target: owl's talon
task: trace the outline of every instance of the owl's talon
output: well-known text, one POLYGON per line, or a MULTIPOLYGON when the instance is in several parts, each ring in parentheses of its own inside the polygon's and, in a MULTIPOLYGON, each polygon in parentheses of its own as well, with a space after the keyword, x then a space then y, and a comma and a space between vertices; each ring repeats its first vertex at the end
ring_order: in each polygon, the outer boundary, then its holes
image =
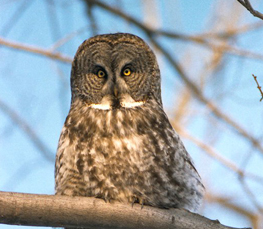
POLYGON ((131 200, 132 204, 132 208, 133 207, 137 199, 134 195, 132 198, 132 202, 131 200))
POLYGON ((140 200, 141 208, 142 210, 144 205, 144 200, 142 199, 140 200))

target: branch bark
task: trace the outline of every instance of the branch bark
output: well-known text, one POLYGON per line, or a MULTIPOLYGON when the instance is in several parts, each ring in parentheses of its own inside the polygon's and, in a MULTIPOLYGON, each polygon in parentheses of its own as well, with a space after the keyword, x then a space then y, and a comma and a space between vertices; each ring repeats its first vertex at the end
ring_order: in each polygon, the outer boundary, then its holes
POLYGON ((159 229, 163 228, 170 229, 187 229, 191 228, 216 229, 235 229, 220 224, 218 220, 210 220, 197 214, 181 209, 162 209, 145 206, 142 209, 141 205, 136 204, 133 206, 117 202, 111 203, 106 203, 101 199, 82 197, 75 197, 61 196, 28 194, 18 193, 0 192, 0 223, 15 225, 41 226, 66 227, 74 226, 97 229, 95 228, 106 229, 114 228, 131 229, 159 229))
POLYGON ((257 87, 259 90, 261 94, 261 96, 260 103, 263 99, 263 93, 261 89, 261 87, 258 82, 257 79, 257 75, 256 77, 253 73, 252 75, 257 85, 257 87))
POLYGON ((42 48, 31 46, 33 45, 29 45, 16 42, 7 40, 2 37, 0 37, 0 46, 3 46, 18 50, 29 52, 43 56, 63 62, 67 63, 71 63, 72 62, 72 58, 61 54, 62 53, 50 51, 42 48))
POLYGON ((263 20, 263 14, 253 9, 253 8, 249 0, 237 0, 240 4, 244 6, 252 15, 259 18, 263 20))

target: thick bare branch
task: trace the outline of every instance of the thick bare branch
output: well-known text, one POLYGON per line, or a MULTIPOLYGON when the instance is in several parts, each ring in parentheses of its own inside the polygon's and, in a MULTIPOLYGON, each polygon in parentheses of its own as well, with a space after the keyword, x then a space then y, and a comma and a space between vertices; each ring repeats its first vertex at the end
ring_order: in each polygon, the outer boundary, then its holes
POLYGON ((39 195, 2 192, 0 192, 0 223, 16 225, 47 226, 59 227, 64 226, 76 226, 95 229, 98 228, 102 229, 111 228, 133 229, 137 228, 144 229, 187 229, 192 228, 215 229, 230 229, 232 228, 221 225, 218 220, 210 220, 197 214, 181 209, 162 209, 145 206, 142 209, 141 205, 136 204, 133 206, 120 203, 106 203, 101 199, 82 197, 53 196, 49 195, 39 195))
POLYGON ((253 8, 249 0, 236 0, 241 4, 254 16, 259 18, 263 20, 263 14, 253 9, 253 8))
POLYGON ((58 52, 55 52, 44 49, 30 45, 20 43, 7 40, 1 37, 0 38, 0 45, 14 49, 19 50, 20 50, 36 54, 43 56, 48 57, 52 59, 58 60, 62 62, 70 63, 72 62, 72 58, 64 55, 58 52))

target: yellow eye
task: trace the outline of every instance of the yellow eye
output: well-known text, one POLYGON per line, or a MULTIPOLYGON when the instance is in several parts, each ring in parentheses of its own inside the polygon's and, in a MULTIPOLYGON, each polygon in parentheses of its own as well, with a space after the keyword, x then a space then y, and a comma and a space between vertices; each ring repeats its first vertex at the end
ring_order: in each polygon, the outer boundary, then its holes
POLYGON ((125 68, 122 73, 124 76, 130 76, 131 74, 131 69, 129 68, 125 68))
POLYGON ((100 78, 104 78, 106 75, 105 71, 101 70, 100 69, 97 73, 97 76, 100 78))

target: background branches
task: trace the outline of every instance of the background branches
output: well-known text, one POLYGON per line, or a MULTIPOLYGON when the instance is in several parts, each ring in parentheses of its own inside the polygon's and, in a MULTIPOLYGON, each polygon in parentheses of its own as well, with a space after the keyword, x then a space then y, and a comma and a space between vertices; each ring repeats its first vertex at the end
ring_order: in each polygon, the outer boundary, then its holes
POLYGON ((4 191, 54 194, 54 161, 58 138, 70 104, 70 72, 71 62, 78 46, 86 39, 96 34, 122 32, 134 33, 147 41, 157 55, 162 75, 162 92, 164 107, 174 127, 178 132, 192 157, 206 187, 206 195, 201 214, 209 218, 218 219, 224 224, 236 227, 249 226, 258 229, 263 228, 263 204, 261 196, 263 185, 262 165, 263 161, 262 105, 259 101, 258 88, 263 99, 262 84, 263 39, 263 29, 262 14, 254 9, 262 6, 260 0, 257 5, 246 0, 230 1, 203 0, 197 5, 195 0, 181 1, 103 0, 57 1, 50 0, 42 1, 11 1, 1 0, 0 42, 1 55, 0 68, 0 190, 4 191), (248 9, 256 18, 247 13, 248 9), (40 154, 36 156, 36 148, 40 154), (254 80, 250 77, 253 72, 254 80))
POLYGON ((0 37, 0 45, 10 48, 27 52, 40 55, 43 56, 56 60, 62 61, 63 62, 70 63, 72 62, 72 58, 59 53, 40 48, 41 47, 35 47, 31 45, 23 44, 16 42, 10 41, 0 37))

